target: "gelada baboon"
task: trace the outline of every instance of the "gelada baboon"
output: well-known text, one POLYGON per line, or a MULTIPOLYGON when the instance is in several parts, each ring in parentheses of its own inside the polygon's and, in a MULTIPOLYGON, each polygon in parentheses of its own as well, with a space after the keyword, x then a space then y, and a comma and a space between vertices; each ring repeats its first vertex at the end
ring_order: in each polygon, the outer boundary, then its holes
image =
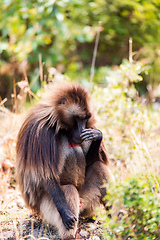
POLYGON ((33 108, 24 122, 19 132, 17 142, 17 176, 21 191, 27 205, 37 212, 41 213, 46 221, 56 227, 61 238, 64 239, 75 238, 79 216, 88 216, 92 214, 97 206, 104 202, 102 200, 106 193, 106 189, 102 187, 103 183, 113 179, 112 175, 108 167, 108 159, 102 138, 102 133, 94 125, 94 118, 89 105, 89 97, 87 92, 82 86, 62 82, 61 84, 53 84, 39 104, 33 108))

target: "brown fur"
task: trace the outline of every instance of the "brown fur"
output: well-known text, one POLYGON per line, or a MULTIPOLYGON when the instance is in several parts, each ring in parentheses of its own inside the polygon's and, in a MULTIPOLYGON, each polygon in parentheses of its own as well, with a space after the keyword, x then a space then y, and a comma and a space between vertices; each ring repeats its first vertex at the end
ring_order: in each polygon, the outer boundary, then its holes
POLYGON ((91 140, 82 142, 81 145, 73 148, 68 147, 68 138, 66 134, 70 133, 74 128, 74 122, 73 117, 77 116, 81 118, 87 118, 86 129, 95 129, 94 125, 95 121, 94 117, 90 110, 89 99, 87 91, 79 85, 65 83, 61 84, 56 84, 51 87, 39 104, 30 111, 19 132, 17 142, 17 175, 20 188, 23 196, 27 205, 36 211, 41 213, 48 222, 56 226, 61 237, 66 238, 74 237, 77 227, 76 221, 73 229, 67 230, 64 225, 60 215, 55 206, 51 196, 46 190, 43 184, 49 181, 52 183, 57 182, 64 194, 68 207, 78 219, 79 211, 81 215, 87 215, 93 213, 95 207, 101 203, 106 190, 101 187, 104 181, 108 182, 113 179, 112 175, 108 167, 108 159, 103 142, 97 148, 97 152, 93 153, 96 148, 91 140), (81 207, 79 210, 79 202, 81 200, 81 207))

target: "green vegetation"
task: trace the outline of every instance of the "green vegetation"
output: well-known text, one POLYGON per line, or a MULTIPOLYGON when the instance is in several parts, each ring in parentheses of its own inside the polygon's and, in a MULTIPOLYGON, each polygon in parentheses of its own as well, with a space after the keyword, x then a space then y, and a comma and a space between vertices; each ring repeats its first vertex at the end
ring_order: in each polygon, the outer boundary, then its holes
MULTIPOLYGON (((5 172, 0 168, 0 178, 1 182, 0 191, 2 196, 0 200, 0 217, 2 224, 0 228, 0 235, 6 228, 6 224, 21 221, 20 216, 22 211, 27 215, 27 209, 14 208, 18 192, 13 193, 17 187, 14 181, 15 149, 16 137, 24 115, 27 109, 41 98, 47 82, 58 80, 62 78, 68 81, 79 81, 86 87, 91 88, 89 80, 90 70, 96 33, 100 30, 100 38, 96 60, 96 66, 92 92, 93 106, 97 115, 97 126, 103 131, 105 145, 111 161, 111 167, 116 179, 115 186, 111 186, 106 197, 109 206, 114 206, 109 211, 112 217, 102 211, 99 216, 102 226, 103 239, 127 239, 142 240, 160 239, 160 201, 159 196, 160 186, 160 146, 159 103, 154 107, 149 97, 140 96, 145 92, 142 88, 145 82, 149 83, 151 88, 160 82, 160 46, 159 42, 160 36, 160 0, 127 0, 123 1, 119 0, 110 1, 102 0, 87 1, 83 0, 52 0, 24 1, 0 0, 0 123, 0 165, 6 161, 12 162, 12 169, 5 172), (133 56, 133 61, 128 61, 128 41, 131 36, 133 40, 133 56), (13 114, 6 108, 6 106, 12 106, 13 114), (8 89, 12 89, 12 96, 8 95, 8 89), (98 28, 98 21, 102 21, 102 26, 98 28), (19 212, 15 216, 15 211, 19 212), (9 97, 8 101, 5 97, 9 97)), ((89 229, 91 236, 94 230, 89 229)))
POLYGON ((158 132, 159 125, 157 124, 158 112, 154 111, 149 107, 145 107, 140 101, 134 83, 143 80, 139 74, 143 71, 146 71, 147 67, 141 61, 134 64, 124 61, 121 65, 113 70, 109 69, 106 77, 107 87, 101 88, 96 87, 93 95, 96 100, 96 104, 100 119, 100 124, 103 129, 107 150, 110 154, 112 164, 117 167, 114 167, 116 179, 116 184, 109 189, 106 198, 107 205, 112 207, 108 213, 104 212, 99 214, 99 218, 103 223, 103 238, 108 240, 111 239, 159 239, 160 231, 160 226, 159 222, 160 218, 160 200, 159 196, 160 182, 159 172, 160 166, 160 159, 158 155, 160 139, 158 132))
MULTIPOLYGON (((0 51, 1 57, 0 61, 1 71, 0 70, 1 78, 5 80, 8 75, 14 78, 18 81, 22 74, 22 68, 27 65, 27 74, 31 83, 37 73, 39 56, 41 54, 45 70, 52 66, 57 67, 68 75, 75 73, 75 78, 83 72, 81 81, 87 69, 91 64, 95 37, 98 27, 98 22, 102 21, 101 33, 100 40, 96 62, 98 67, 107 65, 120 64, 123 58, 128 58, 128 39, 132 36, 134 44, 134 51, 138 52, 135 58, 144 57, 153 67, 149 76, 144 78, 150 82, 159 82, 159 67, 160 57, 159 53, 160 25, 160 0, 150 0, 146 1, 140 0, 127 0, 123 1, 119 0, 110 1, 100 0, 96 0, 92 1, 88 0, 50 0, 26 1, 0 0, 0 51)), ((38 84, 34 91, 39 88, 38 84)))
MULTIPOLYGON (((102 224, 99 235, 103 234, 103 239, 158 239, 160 231, 159 218, 160 205, 159 202, 159 185, 160 181, 159 177, 160 171, 160 145, 159 124, 157 120, 159 116, 159 112, 154 110, 150 105, 144 105, 144 99, 140 98, 135 87, 136 82, 142 81, 141 73, 147 73, 148 67, 142 60, 134 63, 129 63, 127 59, 119 67, 115 65, 114 69, 108 68, 101 68, 96 74, 95 79, 103 75, 102 86, 94 84, 92 95, 95 110, 97 113, 98 127, 103 131, 105 143, 111 162, 111 167, 116 179, 116 185, 110 187, 106 199, 108 206, 113 206, 108 213, 99 210, 99 218, 102 224), (112 219, 107 215, 111 213, 112 219)), ((15 165, 15 147, 16 135, 21 124, 22 119, 22 115, 10 113, 6 108, 1 107, 0 117, 1 127, 1 139, 5 139, 1 142, 0 151, 4 153, 1 158, 2 163, 7 158, 15 165)), ((31 91, 26 81, 17 83, 21 89, 20 93, 20 97, 15 98, 15 103, 19 105, 13 108, 19 111, 24 110, 26 94, 30 94, 30 98, 36 97, 35 102, 41 96, 44 89, 39 90, 36 95, 31 94, 31 91)), ((3 213, 8 209, 9 203, 6 205, 7 195, 3 196, 2 210, 5 205, 3 213)), ((1 180, 2 184, 0 190, 3 194, 7 184, 2 175, 1 180)), ((6 215, 1 214, 2 224, 2 230, 6 223, 6 215)), ((87 226, 91 234, 95 232, 98 227, 87 226)), ((14 221, 11 217, 15 215, 11 212, 7 216, 10 222, 14 221)), ((67 78, 61 75, 56 78, 67 78)), ((16 220, 19 221, 18 214, 16 220)))
POLYGON ((118 181, 116 186, 111 188, 106 198, 109 204, 116 207, 109 211, 113 215, 112 219, 105 214, 103 216, 102 214, 103 224, 104 239, 110 240, 113 239, 126 239, 143 240, 147 240, 160 239, 160 207, 159 200, 160 202, 159 188, 160 178, 155 176, 143 174, 125 178, 120 184, 118 181))

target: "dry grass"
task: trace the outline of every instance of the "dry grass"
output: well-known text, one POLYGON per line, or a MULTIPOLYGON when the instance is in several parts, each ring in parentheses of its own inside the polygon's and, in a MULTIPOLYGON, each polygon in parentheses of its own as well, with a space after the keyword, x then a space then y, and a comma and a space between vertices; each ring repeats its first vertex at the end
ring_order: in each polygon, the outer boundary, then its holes
MULTIPOLYGON (((0 230, 1 239, 3 239, 3 233, 9 231, 14 232, 14 240, 22 239, 23 231, 21 226, 23 221, 32 221, 28 231, 31 239, 36 239, 33 235, 35 222, 27 218, 31 212, 24 207, 20 208, 17 204, 17 199, 21 198, 17 186, 14 182, 15 177, 14 173, 16 137, 26 112, 23 110, 26 99, 26 95, 31 93, 27 80, 24 82, 17 83, 21 89, 19 96, 16 96, 16 90, 14 90, 13 102, 14 104, 14 113, 4 107, 4 100, 0 104, 0 167, 1 165, 0 174, 0 223, 1 221, 0 230), (5 161, 9 161, 13 167, 4 172, 2 166, 5 161)), ((106 145, 111 161, 112 169, 117 179, 122 180, 126 177, 134 173, 147 171, 149 174, 151 171, 160 174, 160 136, 157 123, 156 125, 157 112, 151 119, 145 117, 145 121, 152 122, 151 127, 144 131, 137 131, 138 127, 132 123, 127 124, 123 123, 123 118, 120 123, 118 121, 116 127, 111 125, 114 118, 114 116, 107 116, 111 112, 107 111, 99 115, 100 121, 98 121, 98 127, 103 130, 106 145)), ((93 95, 94 100, 97 104, 97 113, 103 103, 103 97, 98 99, 93 95)), ((47 239, 45 235, 41 234, 39 239, 47 239)), ((107 106, 105 106, 107 110, 107 106)))
MULTIPOLYGON (((26 208, 21 197, 18 187, 15 181, 15 168, 14 170, 16 155, 15 150, 17 134, 25 116, 26 112, 18 114, 17 112, 13 113, 3 106, 1 106, 0 109, 0 183, 1 181, 0 188, 0 239, 14 239, 18 240, 25 239, 55 239, 59 239, 54 230, 50 229, 50 226, 43 223, 34 215, 31 217, 32 212, 26 208)), ((81 227, 87 228, 91 237, 88 239, 94 239, 95 235, 96 235, 95 230, 97 228, 91 229, 89 224, 87 225, 83 223, 80 223, 81 227)))

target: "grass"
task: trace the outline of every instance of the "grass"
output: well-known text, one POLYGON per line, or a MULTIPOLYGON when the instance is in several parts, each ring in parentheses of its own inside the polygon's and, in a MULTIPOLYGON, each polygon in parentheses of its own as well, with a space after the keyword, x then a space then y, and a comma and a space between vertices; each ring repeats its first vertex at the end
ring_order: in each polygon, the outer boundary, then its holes
MULTIPOLYGON (((104 137, 105 145, 111 161, 111 167, 118 183, 123 183, 123 181, 129 177, 135 176, 135 174, 146 175, 146 179, 151 174, 156 176, 160 174, 160 127, 157 119, 159 119, 159 112, 152 109, 149 105, 147 106, 141 103, 141 99, 137 98, 137 92, 133 85, 128 84, 131 80, 132 73, 129 79, 126 76, 126 62, 123 67, 118 67, 114 72, 110 72, 109 81, 106 86, 102 87, 94 86, 92 98, 95 105, 94 107, 97 114, 97 127, 102 130, 104 137)), ((20 88, 20 92, 17 97, 16 88, 14 84, 13 109, 13 113, 3 106, 5 101, 1 101, 0 106, 0 166, 8 160, 14 167, 15 163, 15 153, 16 137, 26 112, 25 107, 27 93, 31 99, 33 98, 37 99, 40 92, 36 95, 32 94, 28 83, 28 79, 25 79, 25 82, 22 81, 17 84, 20 88)), ((17 205, 17 200, 20 196, 19 195, 18 187, 14 181, 15 177, 14 168, 10 168, 4 173, 1 166, 0 185, 0 223, 0 234, 10 230, 14 232, 14 238, 18 240, 22 238, 21 227, 19 227, 23 220, 28 221, 28 216, 32 213, 24 207, 20 209, 17 205)), ((32 236, 33 230, 33 223, 37 224, 35 219, 34 223, 29 217, 30 222, 32 223, 27 232, 30 236, 30 238, 36 238, 32 236)), ((132 70, 136 75, 136 66, 132 70)), ((128 65, 129 71, 132 71, 128 65)), ((89 228, 92 234, 91 226, 89 228)))
MULTIPOLYGON (((18 108, 22 113, 18 113, 17 110, 14 112, 9 111, 8 109, 1 105, 0 112, 0 151, 1 155, 0 160, 0 183, 1 181, 0 188, 0 238, 3 239, 14 239, 18 240, 23 239, 59 239, 57 235, 53 231, 47 223, 42 223, 40 219, 32 213, 32 211, 23 206, 23 201, 22 204, 22 208, 18 203, 19 199, 22 201, 20 194, 18 187, 15 181, 16 178, 14 169, 16 156, 15 150, 16 142, 17 135, 19 130, 27 111, 22 110, 18 108), (31 213, 34 216, 30 217, 31 213)), ((93 226, 91 229, 89 222, 88 224, 82 222, 78 224, 83 228, 87 228, 89 232, 90 236, 94 237, 96 226, 93 230, 93 226)), ((21 108, 24 109, 24 106, 20 103, 21 108)), ((22 100, 24 104, 24 99, 22 99, 22 100)), ((13 109, 16 109, 14 105, 13 109)), ((17 104, 17 100, 15 103, 17 104)))

